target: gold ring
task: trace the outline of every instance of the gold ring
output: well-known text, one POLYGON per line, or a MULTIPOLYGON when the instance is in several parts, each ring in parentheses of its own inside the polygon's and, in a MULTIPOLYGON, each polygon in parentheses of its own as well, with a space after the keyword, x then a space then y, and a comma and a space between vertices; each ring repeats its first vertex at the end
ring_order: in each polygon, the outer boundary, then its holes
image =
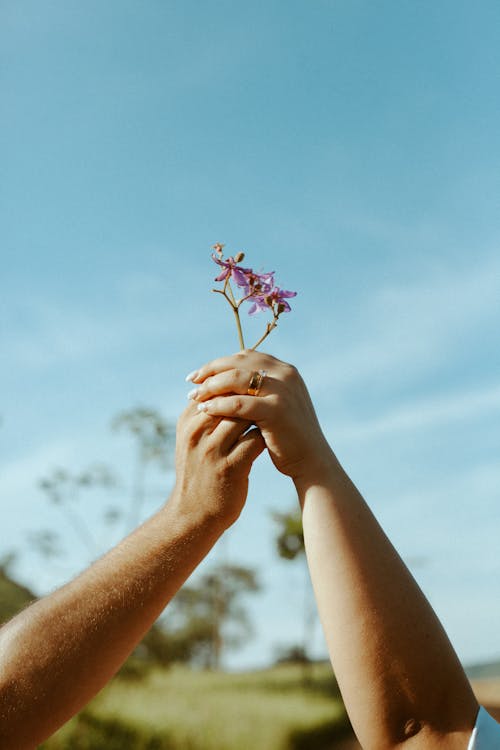
POLYGON ((253 372, 247 390, 247 394, 251 396, 258 396, 262 386, 263 381, 267 374, 266 370, 261 370, 253 372))

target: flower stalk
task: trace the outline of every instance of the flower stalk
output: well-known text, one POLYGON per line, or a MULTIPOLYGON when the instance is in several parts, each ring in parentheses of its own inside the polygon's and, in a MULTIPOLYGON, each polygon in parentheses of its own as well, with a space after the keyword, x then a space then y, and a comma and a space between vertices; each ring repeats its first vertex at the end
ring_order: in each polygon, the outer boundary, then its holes
POLYGON ((274 272, 258 273, 250 268, 245 268, 240 265, 245 256, 242 252, 224 259, 223 250, 224 245, 217 243, 213 247, 212 260, 223 269, 215 279, 219 282, 224 282, 222 289, 213 289, 212 291, 223 295, 233 311, 241 350, 245 349, 244 338, 240 315, 240 307, 245 302, 252 303, 247 313, 251 316, 264 311, 272 314, 272 321, 267 323, 264 333, 250 349, 255 351, 277 326, 279 316, 284 312, 288 312, 292 309, 286 299, 296 296, 296 292, 285 290, 275 284, 274 272), (231 279, 240 290, 242 290, 242 296, 237 300, 231 284, 231 279))

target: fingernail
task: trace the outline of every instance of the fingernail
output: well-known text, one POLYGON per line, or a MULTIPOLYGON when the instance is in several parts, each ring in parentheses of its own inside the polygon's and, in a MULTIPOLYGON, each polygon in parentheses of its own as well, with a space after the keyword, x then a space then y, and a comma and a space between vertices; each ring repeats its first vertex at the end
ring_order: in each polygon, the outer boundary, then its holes
POLYGON ((197 407, 198 412, 203 412, 207 411, 208 406, 206 402, 202 402, 198 404, 197 407))
POLYGON ((191 372, 185 377, 186 382, 193 382, 199 372, 196 370, 191 372))
POLYGON ((190 399, 195 399, 199 392, 198 388, 194 388, 187 394, 187 398, 190 399))

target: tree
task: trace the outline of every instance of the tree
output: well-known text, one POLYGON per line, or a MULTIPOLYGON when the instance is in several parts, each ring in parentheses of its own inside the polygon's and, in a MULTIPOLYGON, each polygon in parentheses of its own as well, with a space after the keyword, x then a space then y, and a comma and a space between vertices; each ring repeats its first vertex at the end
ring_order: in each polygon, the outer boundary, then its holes
MULTIPOLYGON (((82 544, 90 558, 95 558, 100 551, 98 542, 94 532, 89 527, 86 521, 86 514, 82 513, 79 504, 82 490, 103 489, 108 490, 116 486, 117 481, 111 469, 103 464, 93 464, 81 472, 74 474, 63 468, 56 468, 46 477, 39 481, 38 486, 46 495, 50 502, 58 507, 75 534, 82 544)), ((63 552, 60 535, 51 530, 43 530, 35 532, 31 536, 31 540, 37 547, 44 557, 48 558, 61 556, 63 552)), ((103 510, 102 519, 105 524, 115 523, 121 516, 120 511, 116 508, 108 506, 103 510)))
POLYGON ((10 567, 16 556, 12 553, 4 556, 0 561, 0 624, 10 619, 37 597, 31 590, 15 581, 10 572, 10 567))
MULTIPOLYGON (((84 548, 89 560, 96 558, 106 546, 87 522, 87 515, 81 507, 82 493, 98 490, 109 492, 115 489, 119 483, 114 471, 103 463, 93 463, 78 474, 60 466, 39 481, 39 487, 53 505, 58 507, 84 548)), ((116 430, 126 428, 136 439, 137 449, 129 508, 125 531, 137 527, 146 492, 145 483, 146 466, 154 461, 163 468, 168 468, 172 461, 172 449, 175 438, 175 429, 156 409, 139 407, 119 414, 112 420, 112 428, 116 430)), ((64 555, 61 535, 52 530, 38 530, 30 535, 30 541, 46 559, 55 559, 64 555)), ((100 528, 109 529, 125 518, 123 509, 107 502, 102 511, 100 528)))
POLYGON ((288 513, 273 513, 273 518, 278 525, 278 532, 276 536, 276 544, 278 553, 281 558, 289 560, 293 560, 305 554, 305 547, 302 520, 300 511, 293 511, 288 513))
POLYGON ((171 616, 176 626, 171 633, 177 636, 179 643, 184 639, 184 648, 189 648, 189 660, 204 667, 216 670, 220 668, 223 650, 238 647, 251 633, 251 626, 247 612, 241 602, 245 595, 258 592, 260 588, 255 571, 246 567, 224 563, 215 566, 200 578, 196 586, 184 586, 174 598, 171 616))
MULTIPOLYGON (((238 646, 251 632, 250 622, 242 601, 244 595, 260 590, 256 575, 253 570, 226 562, 215 566, 199 579, 199 584, 183 587, 169 607, 168 618, 160 618, 134 653, 134 658, 146 665, 152 663, 166 665, 174 661, 188 662, 215 669, 220 668, 223 650, 238 646)), ((127 530, 139 522, 146 495, 146 477, 148 468, 152 463, 166 470, 172 465, 173 446, 175 441, 175 427, 165 420, 157 410, 140 407, 119 413, 111 423, 114 430, 125 429, 133 436, 136 448, 130 504, 127 514, 127 530)), ((84 493, 94 490, 109 492, 117 486, 117 480, 111 469, 103 464, 94 464, 77 474, 63 468, 56 468, 39 482, 39 486, 49 501, 59 509, 85 549, 91 560, 103 551, 94 529, 86 521, 86 515, 81 503, 84 493)), ((52 530, 38 530, 32 534, 31 541, 46 559, 57 559, 64 555, 63 537, 52 530)), ((106 501, 102 510, 102 524, 112 525, 123 519, 123 512, 106 501)))
POLYGON ((130 514, 128 525, 130 529, 135 528, 139 521, 145 495, 145 478, 147 465, 153 463, 164 469, 168 469, 172 464, 172 450, 175 443, 175 426, 166 421, 157 410, 143 407, 138 407, 131 410, 121 412, 112 420, 112 429, 117 430, 124 429, 131 433, 135 440, 136 446, 136 453, 134 475, 132 490, 130 514))
MULTIPOLYGON (((296 509, 287 513, 273 513, 273 518, 278 525, 278 529, 275 539, 276 547, 279 557, 291 561, 299 559, 303 561, 304 572, 303 637, 301 645, 291 647, 288 651, 288 655, 295 655, 297 661, 301 661, 305 666, 310 661, 309 654, 309 645, 312 639, 316 617, 316 612, 311 597, 311 587, 307 567, 305 563, 305 547, 301 511, 296 509)), ((304 680, 308 681, 309 677, 305 667, 304 680)))

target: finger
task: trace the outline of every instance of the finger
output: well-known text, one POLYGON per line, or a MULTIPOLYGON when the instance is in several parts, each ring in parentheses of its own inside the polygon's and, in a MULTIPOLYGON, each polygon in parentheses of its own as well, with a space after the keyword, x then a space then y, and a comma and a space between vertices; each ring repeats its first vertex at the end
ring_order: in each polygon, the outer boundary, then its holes
POLYGON ((209 415, 208 413, 199 411, 195 403, 190 403, 181 415, 178 422, 178 432, 183 433, 189 433, 190 438, 196 445, 202 437, 206 435, 210 435, 217 427, 222 420, 222 417, 209 415))
POLYGON ((211 417, 219 420, 217 427, 212 431, 212 438, 216 440, 220 450, 223 455, 227 455, 248 429, 252 423, 246 420, 230 418, 211 417))
POLYGON ((269 408, 268 399, 264 399, 260 397, 241 395, 232 395, 228 396, 220 396, 196 404, 199 411, 215 417, 231 417, 246 420, 253 423, 257 423, 266 417, 269 412, 269 408))
POLYGON ((270 355, 264 354, 249 350, 245 350, 232 355, 219 358, 212 361, 204 365, 197 370, 189 374, 186 379, 194 383, 202 383, 206 378, 224 371, 236 368, 242 368, 250 370, 266 369, 274 364, 277 365, 281 362, 270 355))
POLYGON ((266 446, 265 442, 258 428, 253 428, 242 436, 237 442, 229 456, 230 461, 235 465, 241 464, 245 465, 252 464, 263 451, 266 446))
MULTIPOLYGON (((256 371, 245 369, 233 368, 208 377, 199 385, 188 393, 188 398, 199 402, 204 401, 218 395, 227 395, 231 394, 248 395, 248 391, 252 378, 256 371)), ((274 391, 277 385, 277 381, 267 374, 267 371, 261 369, 259 372, 263 375, 259 392, 259 396, 264 396, 274 391)))

